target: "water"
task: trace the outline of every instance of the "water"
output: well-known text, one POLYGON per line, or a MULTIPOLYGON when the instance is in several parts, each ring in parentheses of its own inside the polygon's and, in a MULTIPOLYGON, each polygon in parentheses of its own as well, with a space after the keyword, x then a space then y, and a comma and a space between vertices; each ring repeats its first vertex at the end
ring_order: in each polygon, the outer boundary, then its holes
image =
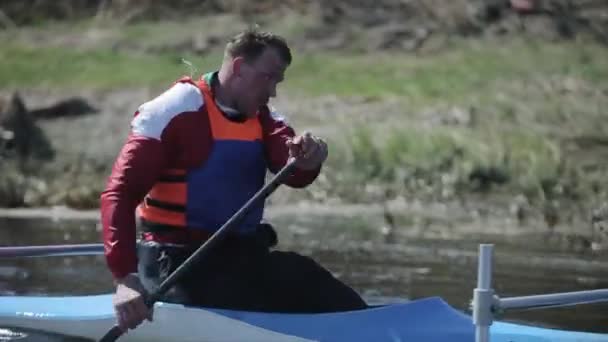
MULTIPOLYGON (((494 279, 494 288, 502 297, 603 288, 608 288, 608 267, 602 256, 586 252, 556 236, 532 230, 526 234, 467 233, 455 234, 434 234, 442 229, 427 227, 424 233, 404 227, 391 231, 374 227, 368 215, 338 215, 310 216, 276 215, 273 221, 278 228, 281 248, 296 251, 310 255, 364 295, 369 302, 376 303, 433 296, 439 296, 458 309, 467 310, 476 282, 478 243, 490 241, 496 245, 494 279)), ((8 259, 0 260, 0 295, 78 295, 106 293, 113 290, 111 277, 101 256, 8 259)), ((92 219, 76 219, 57 221, 44 218, 32 219, 0 218, 0 245, 7 246, 76 243, 95 243, 100 241, 99 225, 92 219)), ((608 304, 596 304, 565 308, 509 313, 502 320, 566 329, 608 333, 608 304)), ((49 334, 31 340, 50 341, 69 341, 49 334)), ((0 340, 8 340, 6 330, 0 328, 0 340)), ((37 336, 35 332, 26 332, 30 337, 37 336)), ((12 329, 11 333, 23 333, 12 329)), ((463 228, 457 231, 472 231, 463 228)))

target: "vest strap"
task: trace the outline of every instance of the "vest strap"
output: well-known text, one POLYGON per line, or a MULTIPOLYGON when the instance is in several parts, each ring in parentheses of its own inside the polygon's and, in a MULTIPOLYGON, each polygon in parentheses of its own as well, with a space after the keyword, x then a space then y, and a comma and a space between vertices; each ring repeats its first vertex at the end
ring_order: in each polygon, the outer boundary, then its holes
POLYGON ((150 221, 140 218, 141 224, 141 231, 145 233, 167 233, 174 232, 177 230, 183 231, 184 227, 173 225, 154 222, 150 221))
POLYGON ((185 182, 187 181, 186 176, 187 175, 179 175, 163 174, 165 175, 161 175, 158 180, 159 182, 172 183, 176 183, 185 182))
POLYGON ((145 197, 145 202, 147 206, 155 207, 166 210, 175 212, 184 213, 186 212, 186 206, 182 205, 169 203, 151 198, 148 196, 145 197))

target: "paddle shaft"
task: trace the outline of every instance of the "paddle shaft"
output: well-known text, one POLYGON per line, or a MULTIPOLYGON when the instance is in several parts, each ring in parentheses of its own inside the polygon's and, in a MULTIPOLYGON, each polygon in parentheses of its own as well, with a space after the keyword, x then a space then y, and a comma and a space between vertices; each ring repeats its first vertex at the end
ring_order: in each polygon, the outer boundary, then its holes
MULTIPOLYGON (((291 158, 288 162, 281 170, 250 199, 219 229, 201 246, 161 283, 158 289, 145 298, 146 305, 150 307, 163 296, 163 294, 171 288, 182 275, 186 273, 213 248, 225 238, 228 232, 236 227, 242 219, 252 208, 272 193, 295 169, 295 159, 291 158)), ((115 324, 98 342, 114 342, 123 335, 123 331, 115 324)))

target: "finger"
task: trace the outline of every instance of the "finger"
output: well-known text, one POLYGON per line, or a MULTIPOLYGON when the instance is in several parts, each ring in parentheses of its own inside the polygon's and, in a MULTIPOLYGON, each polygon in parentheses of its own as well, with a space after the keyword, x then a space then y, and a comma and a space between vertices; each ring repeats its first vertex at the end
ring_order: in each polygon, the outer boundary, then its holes
POLYGON ((132 303, 137 322, 140 323, 149 316, 149 311, 142 298, 138 298, 140 299, 132 303))
POLYGON ((124 325, 123 320, 121 317, 121 312, 117 309, 115 307, 115 311, 116 323, 117 325, 123 333, 125 330, 125 323, 124 325))
POLYGON ((313 137, 315 145, 321 149, 321 148, 324 143, 323 139, 319 137, 315 137, 317 136, 313 137))
POLYGON ((302 142, 302 150, 304 154, 305 157, 309 155, 310 155, 311 151, 312 151, 313 147, 316 143, 314 137, 308 132, 303 135, 302 142))
POLYGON ((323 148, 325 144, 325 142, 319 137, 313 136, 314 142, 314 146, 315 150, 318 150, 315 153, 323 154, 323 148))
POLYGON ((306 158, 308 159, 316 157, 320 150, 319 149, 319 145, 315 143, 311 143, 308 147, 308 148, 304 153, 304 158, 306 158))
POLYGON ((148 321, 152 322, 153 321, 154 311, 153 306, 148 309, 148 313, 147 317, 148 321))
POLYGON ((122 307, 116 307, 115 310, 117 320, 117 324, 119 328, 120 328, 122 332, 126 332, 128 329, 127 317, 122 307))
POLYGON ((122 305, 120 309, 121 317, 123 319, 125 327, 127 328, 123 331, 125 331, 132 328, 131 327, 133 326, 132 320, 133 322, 131 311, 129 307, 130 305, 126 303, 122 305))
POLYGON ((131 329, 135 329, 141 320, 139 319, 138 318, 137 310, 133 303, 130 303, 126 305, 125 304, 124 311, 126 314, 127 322, 127 326, 131 329))
POLYGON ((301 136, 296 136, 290 139, 292 144, 296 145, 300 145, 302 142, 303 137, 301 136))
POLYGON ((300 145, 296 145, 292 144, 287 146, 289 151, 289 155, 292 157, 296 157, 296 158, 300 156, 302 152, 302 149, 300 145))
POLYGON ((295 146, 293 139, 290 139, 286 140, 286 145, 291 155, 295 150, 296 148, 296 144, 295 146))
POLYGON ((327 143, 323 140, 321 138, 320 142, 321 150, 322 150, 323 158, 326 159, 328 155, 328 147, 327 143))
POLYGON ((290 154, 290 156, 298 158, 302 156, 304 150, 304 146, 303 144, 304 140, 304 136, 297 136, 287 141, 288 142, 287 147, 288 147, 290 154))
POLYGON ((302 143, 304 143, 309 140, 310 140, 312 136, 310 132, 306 131, 305 132, 298 136, 298 137, 302 143))

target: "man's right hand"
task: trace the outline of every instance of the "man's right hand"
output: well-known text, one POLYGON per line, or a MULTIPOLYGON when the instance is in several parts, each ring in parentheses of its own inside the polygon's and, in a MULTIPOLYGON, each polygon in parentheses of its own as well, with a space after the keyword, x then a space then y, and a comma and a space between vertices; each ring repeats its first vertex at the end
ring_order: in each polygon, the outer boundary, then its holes
POLYGON ((130 274, 116 281, 117 285, 116 291, 113 300, 118 325, 124 333, 129 329, 135 329, 145 318, 152 322, 153 309, 147 307, 144 301, 145 290, 136 274, 130 274))

